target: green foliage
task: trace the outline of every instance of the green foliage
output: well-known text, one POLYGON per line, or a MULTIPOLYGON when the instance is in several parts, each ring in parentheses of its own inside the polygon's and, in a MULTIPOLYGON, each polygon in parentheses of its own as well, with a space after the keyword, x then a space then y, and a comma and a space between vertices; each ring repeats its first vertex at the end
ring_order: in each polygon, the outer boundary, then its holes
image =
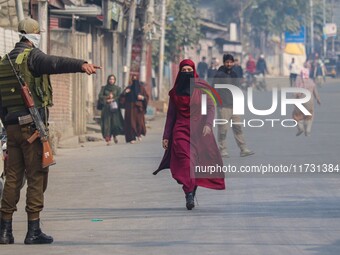
MULTIPOLYGON (((211 0, 209 5, 214 7, 218 21, 227 24, 231 22, 236 22, 240 27, 241 19, 242 17, 244 26, 243 32, 244 36, 248 36, 252 29, 257 36, 261 31, 266 34, 281 35, 284 31, 297 32, 302 25, 306 26, 308 30, 310 26, 310 0, 227 0, 211 0)), ((314 7, 313 9, 314 31, 316 39, 322 39, 323 15, 323 0, 313 0, 314 7)), ((326 16, 330 17, 330 1, 326 1, 326 16)), ((206 0, 201 0, 201 4, 205 4, 206 0)))
MULTIPOLYGON (((192 47, 197 44, 200 36, 200 28, 198 14, 197 10, 198 6, 198 0, 171 0, 167 6, 166 25, 165 43, 164 56, 164 61, 176 61, 181 54, 183 50, 184 46, 192 47)), ((159 57, 159 42, 155 41, 153 44, 153 64, 156 69, 158 67, 159 57)))
POLYGON ((169 5, 167 9, 167 19, 165 47, 165 58, 168 60, 175 60, 179 55, 184 46, 191 46, 197 44, 199 37, 199 22, 197 12, 197 7, 198 3, 197 0, 172 0, 169 5))
POLYGON ((303 0, 282 0, 278 1, 262 0, 256 0, 256 8, 253 8, 249 14, 249 21, 253 26, 258 28, 259 30, 268 32, 272 34, 280 35, 281 33, 286 31, 295 32, 299 30, 300 26, 304 24, 305 20, 305 16, 308 12, 309 1, 303 0))
POLYGON ((209 2, 209 6, 214 6, 216 18, 219 22, 227 24, 234 22, 238 23, 239 21, 239 13, 246 1, 247 0, 227 0, 229 1, 221 0, 212 0, 208 1, 204 0, 199 1, 201 4, 205 4, 209 2))
MULTIPOLYGON (((314 2, 313 13, 314 27, 314 31, 316 38, 321 39, 323 34, 323 0, 313 0, 314 2)), ((331 5, 326 5, 326 17, 331 17, 331 5)), ((309 23, 310 21, 310 17, 308 15, 307 19, 309 23)), ((326 19, 326 23, 330 22, 330 19, 326 19)))

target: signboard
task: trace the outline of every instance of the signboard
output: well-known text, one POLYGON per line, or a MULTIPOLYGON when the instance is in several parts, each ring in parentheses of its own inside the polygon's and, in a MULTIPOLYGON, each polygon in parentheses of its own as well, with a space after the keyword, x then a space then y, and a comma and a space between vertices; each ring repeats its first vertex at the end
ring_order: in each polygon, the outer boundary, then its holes
POLYGON ((297 33, 285 32, 285 43, 305 43, 305 28, 303 25, 297 33))
POLYGON ((337 25, 334 23, 329 23, 325 24, 325 25, 323 29, 323 32, 326 37, 335 37, 337 34, 337 25))

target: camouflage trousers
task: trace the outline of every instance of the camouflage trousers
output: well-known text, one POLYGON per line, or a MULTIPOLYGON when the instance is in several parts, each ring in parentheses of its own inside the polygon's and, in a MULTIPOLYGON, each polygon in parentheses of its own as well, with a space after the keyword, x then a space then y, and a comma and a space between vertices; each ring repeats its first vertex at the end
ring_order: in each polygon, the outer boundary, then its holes
POLYGON ((44 192, 47 188, 48 174, 48 168, 42 168, 42 143, 38 137, 31 145, 27 140, 34 132, 33 128, 29 125, 10 125, 6 127, 7 137, 7 141, 8 159, 6 171, 6 178, 1 205, 2 219, 8 220, 12 218, 13 213, 17 210, 17 204, 20 198, 20 191, 22 187, 22 183, 25 175, 27 180, 26 203, 25 209, 28 216, 28 220, 34 220, 39 218, 39 214, 42 210, 44 205, 44 192))

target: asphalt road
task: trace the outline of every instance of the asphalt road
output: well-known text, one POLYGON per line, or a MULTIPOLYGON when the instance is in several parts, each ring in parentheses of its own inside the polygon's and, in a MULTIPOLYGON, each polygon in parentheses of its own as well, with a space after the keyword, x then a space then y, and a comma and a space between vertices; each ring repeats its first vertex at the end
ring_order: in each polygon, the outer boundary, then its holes
MULTIPOLYGON (((70 149, 58 149, 57 164, 51 168, 49 186, 47 191, 45 208, 42 214, 42 229, 56 240, 52 245, 28 246, 23 244, 26 231, 26 216, 24 210, 25 195, 23 191, 14 220, 15 245, 0 246, 1 255, 42 254, 46 255, 53 254, 146 254, 172 254, 187 255, 193 254, 282 255, 292 254, 311 255, 340 255, 340 173, 314 172, 262 174, 227 174, 227 191, 216 191, 198 188, 198 206, 192 211, 186 211, 184 196, 180 186, 171 178, 169 171, 165 170, 155 177, 151 173, 157 167, 163 154, 161 140, 164 123, 164 117, 158 117, 148 124, 148 134, 140 144, 124 144, 124 139, 120 136, 118 145, 106 146, 104 141, 85 143, 78 147, 70 149)), ((266 125, 260 128, 246 127, 244 131, 248 146, 255 151, 255 155, 244 158, 239 157, 239 151, 230 131, 228 139, 230 158, 225 160, 225 164, 237 167, 272 164, 273 166, 286 165, 316 164, 339 165, 340 131, 340 81, 329 79, 326 85, 319 89, 323 105, 315 107, 316 113, 311 137, 295 136, 296 128, 273 127, 266 125)), ((268 106, 271 96, 271 92, 257 92, 255 102, 262 106, 268 106)), ((286 117, 276 113, 273 118, 290 118, 291 108, 286 117)), ((250 119, 255 117, 248 114, 245 118, 250 119)))

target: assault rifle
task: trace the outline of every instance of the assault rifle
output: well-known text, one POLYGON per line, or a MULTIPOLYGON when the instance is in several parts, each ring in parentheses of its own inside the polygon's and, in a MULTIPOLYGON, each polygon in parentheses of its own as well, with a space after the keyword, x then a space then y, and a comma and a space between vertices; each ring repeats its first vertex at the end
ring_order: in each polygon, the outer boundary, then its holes
POLYGON ((48 134, 46 128, 36 107, 35 107, 33 98, 30 90, 27 84, 23 79, 18 71, 14 67, 12 62, 8 54, 6 54, 7 58, 18 81, 21 86, 21 94, 26 106, 28 109, 35 125, 36 129, 32 136, 26 140, 30 143, 33 143, 39 136, 43 146, 42 167, 45 168, 56 163, 53 158, 53 154, 48 140, 48 134))

